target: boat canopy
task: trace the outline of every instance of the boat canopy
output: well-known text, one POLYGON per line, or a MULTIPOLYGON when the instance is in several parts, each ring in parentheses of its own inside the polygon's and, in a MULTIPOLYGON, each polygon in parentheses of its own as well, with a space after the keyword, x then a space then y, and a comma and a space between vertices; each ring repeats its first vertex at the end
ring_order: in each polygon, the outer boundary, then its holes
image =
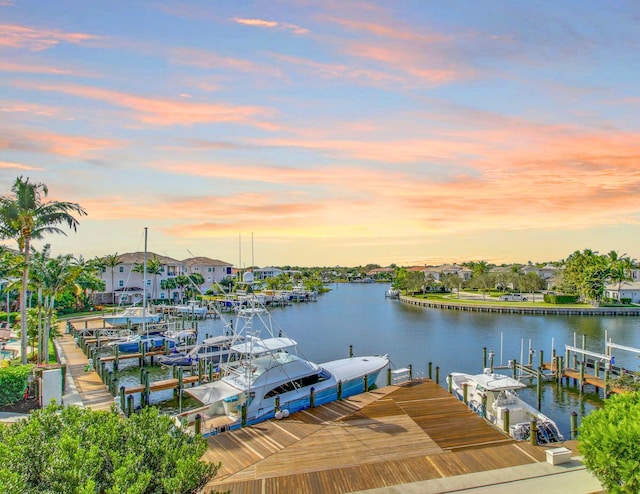
POLYGON ((256 339, 232 346, 230 350, 243 354, 260 354, 277 351, 286 348, 294 347, 298 344, 293 339, 281 337, 276 338, 256 339))
POLYGON ((231 343, 234 339, 238 339, 238 336, 230 336, 220 335, 204 339, 202 342, 203 344, 208 346, 221 345, 227 343, 231 343))
POLYGON ((222 380, 204 384, 191 388, 186 388, 183 390, 205 405, 210 405, 216 402, 241 393, 241 390, 234 387, 224 381, 222 380))
POLYGON ((478 374, 471 377, 475 381, 487 391, 496 391, 525 388, 527 386, 520 381, 505 375, 499 374, 478 374))

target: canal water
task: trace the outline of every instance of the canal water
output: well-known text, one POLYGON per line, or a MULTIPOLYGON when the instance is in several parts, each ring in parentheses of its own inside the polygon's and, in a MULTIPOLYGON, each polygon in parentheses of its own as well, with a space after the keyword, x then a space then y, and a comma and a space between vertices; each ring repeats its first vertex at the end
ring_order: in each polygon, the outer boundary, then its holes
MULTIPOLYGON (((402 368, 412 363, 415 377, 427 376, 431 361, 435 380, 435 367, 439 366, 440 384, 446 388, 446 376, 452 372, 481 373, 483 363, 483 346, 495 353, 494 366, 507 365, 509 359, 527 362, 530 348, 534 349, 533 364, 538 366, 540 349, 544 351, 544 360, 549 362, 553 347, 559 355, 564 355, 566 345, 582 346, 582 335, 586 335, 586 349, 604 354, 605 334, 615 343, 640 349, 640 318, 624 317, 525 315, 455 311, 415 307, 384 297, 388 284, 332 284, 329 292, 319 296, 317 302, 299 303, 271 310, 275 323, 285 334, 298 342, 298 353, 309 360, 319 363, 348 356, 350 344, 355 355, 389 354, 393 368, 402 368)), ((602 399, 588 387, 582 395, 577 387, 560 387, 554 382, 544 383, 541 406, 542 412, 554 419, 566 438, 570 433, 570 414, 574 411, 581 417, 600 405, 602 399)), ((199 339, 222 332, 223 321, 212 319, 198 322, 199 339)), ((616 365, 632 370, 638 370, 637 354, 616 350, 616 365)), ((127 379, 139 382, 139 369, 133 367, 120 371, 121 384, 128 384, 127 379)), ((534 385, 518 393, 532 405, 536 405, 536 389, 534 385)), ((153 368, 152 380, 172 377, 169 369, 153 368)), ((171 391, 152 394, 152 402, 164 401, 173 397, 171 391)), ((163 403, 163 408, 176 408, 180 406, 175 399, 170 403, 163 403)), ((185 399, 181 407, 194 405, 185 399)), ((233 318, 232 312, 223 318, 233 318)))

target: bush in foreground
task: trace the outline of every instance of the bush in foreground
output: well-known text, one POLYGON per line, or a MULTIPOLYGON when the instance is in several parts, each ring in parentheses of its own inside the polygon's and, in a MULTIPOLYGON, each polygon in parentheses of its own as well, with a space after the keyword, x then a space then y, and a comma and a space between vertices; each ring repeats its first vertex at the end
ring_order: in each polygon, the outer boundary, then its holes
POLYGON ((640 472, 638 461, 640 457, 640 393, 634 392, 612 396, 607 400, 602 408, 593 412, 584 418, 579 430, 579 452, 584 455, 585 465, 598 479, 610 493, 640 493, 640 472))
POLYGON ((200 460, 206 448, 206 440, 189 435, 176 428, 171 418, 160 414, 155 408, 147 408, 129 418, 121 417, 118 413, 52 405, 44 409, 33 412, 27 419, 8 426, 0 424, 0 492, 41 493, 126 493, 130 494, 159 493, 187 494, 197 492, 216 473, 218 466, 200 460))

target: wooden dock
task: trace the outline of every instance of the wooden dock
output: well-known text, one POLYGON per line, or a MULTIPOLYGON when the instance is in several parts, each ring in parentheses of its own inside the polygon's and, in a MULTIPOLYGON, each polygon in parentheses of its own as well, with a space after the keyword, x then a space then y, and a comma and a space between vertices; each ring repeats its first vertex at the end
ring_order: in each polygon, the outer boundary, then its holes
MULTIPOLYGON (((515 441, 490 425, 440 386, 429 380, 420 380, 398 386, 389 386, 345 400, 298 412, 280 421, 273 420, 242 429, 209 437, 206 459, 214 463, 223 462, 218 474, 207 486, 203 492, 227 491, 233 493, 275 493, 288 492, 305 493, 354 491, 410 483, 545 461, 545 448, 532 446, 528 443, 515 441)), ((564 446, 575 450, 575 442, 564 442, 564 446)))

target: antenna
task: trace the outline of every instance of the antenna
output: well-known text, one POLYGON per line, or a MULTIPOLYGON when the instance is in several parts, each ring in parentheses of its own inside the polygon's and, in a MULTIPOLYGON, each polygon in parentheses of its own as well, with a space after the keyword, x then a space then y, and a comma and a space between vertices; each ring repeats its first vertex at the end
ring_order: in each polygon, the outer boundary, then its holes
POLYGON ((253 231, 251 234, 251 243, 252 261, 252 271, 253 271, 255 267, 254 258, 254 246, 253 235, 253 231))

